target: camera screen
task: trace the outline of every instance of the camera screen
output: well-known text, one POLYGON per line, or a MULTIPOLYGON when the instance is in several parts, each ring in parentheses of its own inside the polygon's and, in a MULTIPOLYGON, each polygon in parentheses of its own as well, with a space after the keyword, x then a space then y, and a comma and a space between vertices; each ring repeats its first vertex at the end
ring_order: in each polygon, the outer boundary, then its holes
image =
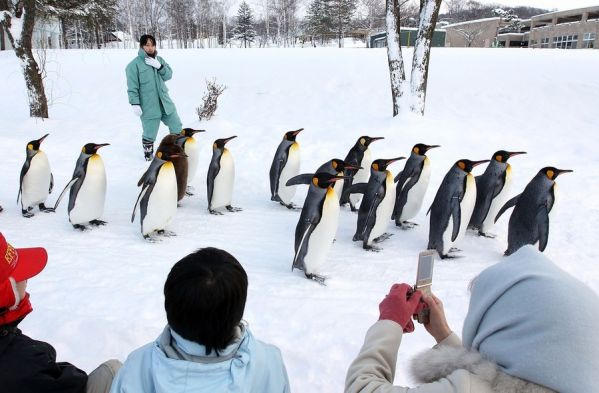
POLYGON ((426 280, 432 280, 433 268, 433 261, 434 257, 431 253, 431 255, 424 255, 420 257, 418 267, 417 277, 417 281, 426 280))

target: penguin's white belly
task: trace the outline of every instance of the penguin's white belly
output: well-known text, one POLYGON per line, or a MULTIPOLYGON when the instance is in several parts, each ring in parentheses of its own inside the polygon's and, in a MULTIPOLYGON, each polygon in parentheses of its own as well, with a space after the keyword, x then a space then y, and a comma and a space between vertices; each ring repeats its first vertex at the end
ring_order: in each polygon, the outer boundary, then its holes
MULTIPOLYGON (((343 180, 338 180, 340 181, 336 181, 334 186, 333 188, 336 194, 338 199, 340 199, 342 194, 344 182, 343 180)), ((341 173, 337 173, 337 176, 343 176, 343 172, 339 172, 341 173)))
POLYGON ((557 205, 559 199, 559 195, 557 183, 554 182, 553 188, 553 192, 554 200, 551 210, 548 213, 550 223, 551 221, 555 215, 555 211, 556 203, 557 205))
POLYGON ((198 164, 199 158, 199 151, 197 143, 193 137, 190 137, 186 142, 184 151, 187 156, 188 164, 188 171, 187 184, 190 184, 194 178, 197 171, 198 164))
POLYGON ((286 186, 287 181, 293 177, 299 174, 300 168, 300 159, 299 148, 294 144, 289 147, 289 153, 287 161, 280 174, 278 190, 278 195, 285 204, 290 204, 296 192, 297 186, 286 186))
POLYGON ((214 180, 214 185, 210 207, 211 209, 215 209, 226 206, 231 205, 233 187, 235 175, 235 170, 232 155, 225 149, 220 160, 220 168, 219 172, 214 180))
POLYGON ((169 161, 162 165, 160 169, 153 189, 148 200, 147 213, 142 223, 142 234, 146 235, 158 230, 162 230, 168 225, 175 214, 177 209, 177 182, 173 163, 169 161))
POLYGON ((497 214, 501 208, 505 203, 507 201, 512 182, 511 171, 509 165, 506 170, 506 174, 504 186, 500 192, 491 202, 487 215, 483 221, 480 230, 484 233, 491 229, 494 225, 494 220, 497 214))
POLYGON ((304 258, 305 273, 310 274, 317 273, 326 262, 332 243, 335 237, 338 225, 339 215, 339 205, 338 198, 334 195, 334 191, 329 188, 327 192, 323 206, 321 219, 308 240, 307 252, 304 258))
POLYGON ((373 240, 384 234, 388 227, 393 210, 396 197, 396 191, 393 180, 393 175, 387 170, 386 181, 386 192, 385 196, 377 208, 376 213, 376 220, 374 226, 371 231, 367 244, 371 246, 373 240))
POLYGON ((49 194, 49 189, 51 181, 51 171, 48 159, 44 152, 39 151, 32 159, 28 170, 23 179, 22 190, 22 205, 24 209, 35 206, 46 201, 49 194))
POLYGON ((453 219, 450 215, 448 222, 448 226, 443 235, 443 252, 446 256, 450 249, 450 248, 462 238, 466 232, 469 221, 473 212, 476 200, 476 186, 474 176, 471 174, 467 174, 466 189, 461 203, 460 204, 460 225, 458 234, 455 240, 452 243, 451 239, 453 228, 453 219))
POLYGON ((100 156, 92 155, 88 161, 86 175, 77 195, 73 209, 69 212, 69 219, 72 224, 81 224, 86 223, 101 217, 103 213, 106 193, 106 177, 104 165, 100 156))
POLYGON ((420 210, 427 190, 430 178, 430 165, 425 161, 418 181, 408 192, 408 196, 401 215, 400 220, 405 221, 414 218, 420 210))
MULTIPOLYGON (((352 184, 363 183, 367 183, 369 179, 370 173, 370 167, 372 163, 371 153, 369 149, 366 149, 364 153, 363 158, 359 165, 363 168, 358 170, 358 172, 354 176, 352 184)), ((358 204, 362 198, 362 194, 350 194, 350 201, 354 206, 358 204)))

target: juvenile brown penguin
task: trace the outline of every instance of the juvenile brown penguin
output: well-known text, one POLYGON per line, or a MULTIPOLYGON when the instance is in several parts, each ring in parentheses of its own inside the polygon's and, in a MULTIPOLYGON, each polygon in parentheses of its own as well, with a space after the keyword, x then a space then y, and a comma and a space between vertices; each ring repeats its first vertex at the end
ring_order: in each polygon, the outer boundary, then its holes
POLYGON ((177 180, 177 193, 178 197, 177 201, 181 201, 186 194, 188 174, 188 161, 183 147, 177 144, 178 139, 187 138, 183 135, 169 134, 163 138, 157 150, 167 153, 170 156, 176 155, 171 160, 174 166, 177 180))

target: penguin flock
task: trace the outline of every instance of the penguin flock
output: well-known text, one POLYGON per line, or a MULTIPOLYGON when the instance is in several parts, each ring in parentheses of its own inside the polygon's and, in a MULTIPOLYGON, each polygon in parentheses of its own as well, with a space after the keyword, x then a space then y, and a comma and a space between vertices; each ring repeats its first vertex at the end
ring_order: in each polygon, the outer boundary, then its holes
MULTIPOLYGON (((392 236, 386 232, 391 221, 401 229, 408 230, 419 224, 410 221, 420 212, 429 185, 431 166, 427 153, 440 145, 415 144, 402 170, 395 177, 388 167, 406 157, 373 159, 370 145, 384 137, 360 136, 344 159, 334 158, 325 162, 313 173, 300 173, 301 155, 297 137, 304 129, 285 132, 275 152, 269 173, 271 200, 289 209, 300 209, 291 202, 299 185, 309 186, 296 227, 292 268, 302 270, 306 277, 324 284, 326 279, 321 273, 337 231, 341 206, 348 205, 350 210, 358 215, 353 241, 361 243, 364 250, 380 251, 378 244, 392 236)), ((512 181, 512 171, 508 159, 527 152, 499 150, 490 159, 478 160, 460 159, 451 166, 443 179, 427 212, 430 222, 427 249, 436 250, 441 259, 457 257, 455 246, 469 229, 477 231, 479 236, 494 238, 489 231, 508 209, 513 208, 508 227, 508 245, 505 255, 510 255, 526 244, 538 244, 539 251, 544 251, 548 243, 549 223, 557 197, 557 176, 573 171, 544 166, 519 194, 509 199, 512 181), (474 167, 488 163, 484 174, 474 177, 472 173, 474 167)), ((68 218, 73 227, 80 230, 108 224, 102 219, 106 193, 106 170, 98 150, 110 144, 88 143, 82 147, 71 178, 52 207, 47 207, 46 202, 53 189, 54 179, 47 156, 40 147, 49 133, 26 144, 26 160, 21 170, 18 197, 23 217, 32 218, 36 207, 42 212, 54 212, 69 189, 68 218)), ((135 220, 138 209, 141 234, 147 240, 156 241, 158 236, 175 236, 167 227, 175 215, 179 202, 186 196, 194 195, 190 183, 196 175, 199 159, 199 147, 194 135, 206 131, 186 128, 178 134, 170 134, 163 138, 152 161, 138 183, 141 188, 133 208, 131 223, 135 220)), ((226 147, 236 136, 214 140, 212 148, 213 154, 208 168, 206 186, 209 214, 222 215, 223 211, 236 212, 243 210, 232 205, 235 176, 235 166, 232 154, 226 147)))

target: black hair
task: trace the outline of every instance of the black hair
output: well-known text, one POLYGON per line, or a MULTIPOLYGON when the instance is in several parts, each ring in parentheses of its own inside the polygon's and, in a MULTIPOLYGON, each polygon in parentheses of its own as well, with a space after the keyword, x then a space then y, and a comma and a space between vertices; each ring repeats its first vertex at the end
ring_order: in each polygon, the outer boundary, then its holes
POLYGON ((247 295, 248 280, 246 272, 238 261, 230 254, 223 250, 211 247, 201 249, 183 258, 172 267, 164 285, 165 307, 168 323, 172 329, 184 338, 202 345, 206 347, 206 354, 210 354, 214 349, 218 356, 218 351, 224 349, 233 340, 235 327, 239 325, 244 312, 247 295))
POLYGON ((141 36, 139 41, 140 45, 140 47, 143 47, 150 39, 152 42, 154 47, 155 45, 156 47, 156 40, 154 36, 147 34, 145 34, 141 36))

